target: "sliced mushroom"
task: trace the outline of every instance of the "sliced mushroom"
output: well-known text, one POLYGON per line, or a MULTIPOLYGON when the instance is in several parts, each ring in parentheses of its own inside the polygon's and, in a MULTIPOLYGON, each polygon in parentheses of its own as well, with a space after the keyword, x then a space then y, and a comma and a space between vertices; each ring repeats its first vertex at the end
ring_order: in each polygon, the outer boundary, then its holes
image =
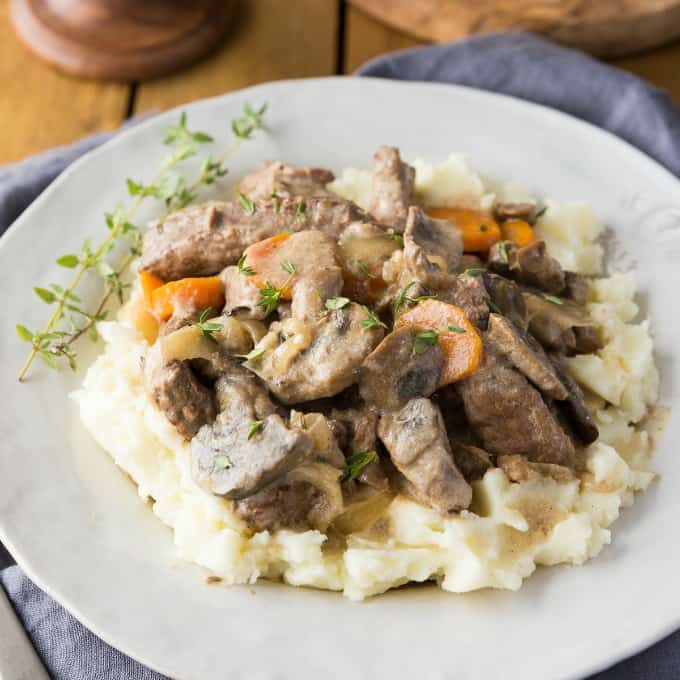
POLYGON ((191 441, 192 474, 195 481, 209 492, 232 499, 242 499, 255 493, 308 459, 313 449, 312 437, 301 430, 289 427, 278 414, 274 413, 274 407, 263 388, 255 377, 236 368, 232 373, 223 375, 215 385, 221 410, 213 424, 202 427, 191 441))
POLYGON ((419 499, 439 512, 445 514, 468 507, 472 498, 472 489, 455 465, 441 415, 437 407, 428 399, 419 398, 409 401, 399 412, 382 415, 379 425, 379 435, 386 447, 395 466, 407 479, 419 499))
POLYGON ((537 288, 553 295, 558 295, 565 289, 565 275, 559 263, 547 253, 545 241, 539 240, 521 248, 511 241, 501 241, 490 248, 487 265, 493 271, 507 277, 511 278, 524 285, 537 288))
POLYGON ((528 326, 528 314, 526 304, 520 288, 512 281, 506 278, 492 273, 486 272, 483 276, 483 281, 491 303, 499 313, 508 318, 516 327, 526 330, 528 326))
POLYGON ((551 356, 550 359, 557 374, 569 393, 566 400, 557 403, 556 405, 565 415, 577 438, 585 445, 592 444, 599 436, 599 431, 589 410, 583 393, 580 387, 568 374, 564 369, 557 356, 551 356))
POLYGON ((409 209, 404 234, 404 259, 405 265, 415 279, 425 286, 435 289, 445 288, 451 285, 453 274, 458 268, 463 249, 460 232, 452 227, 450 223, 444 220, 437 220, 428 216, 419 208, 412 205, 409 209))
POLYGON ((252 278, 241 273, 236 266, 229 266, 223 270, 220 276, 225 288, 225 300, 224 313, 228 315, 236 315, 242 318, 261 320, 266 319, 266 311, 258 305, 261 299, 260 289, 252 283, 252 278))
POLYGON ((285 404, 294 404, 336 395, 357 381, 362 363, 383 337, 382 328, 365 328, 361 322, 367 319, 366 310, 354 303, 348 303, 340 309, 329 311, 313 323, 305 322, 295 318, 271 324, 269 332, 255 348, 263 350, 263 354, 248 364, 249 368, 263 379, 272 393, 285 404))
POLYGON ((546 395, 555 399, 562 400, 567 398, 568 394, 567 390, 560 380, 552 364, 540 346, 527 335, 512 325, 510 321, 497 314, 490 314, 489 319, 488 330, 486 336, 486 341, 496 352, 505 357, 537 387, 546 395))
POLYGON ((361 395, 366 402, 385 410, 396 410, 402 408, 410 399, 431 395, 437 387, 444 362, 444 355, 438 343, 420 354, 414 352, 415 331, 407 326, 390 333, 366 359, 361 368, 361 374, 359 383, 361 395))
POLYGON ((529 315, 529 330, 547 349, 568 354, 576 354, 591 353, 602 347, 597 328, 589 319, 584 308, 564 299, 552 300, 534 292, 523 292, 529 315))

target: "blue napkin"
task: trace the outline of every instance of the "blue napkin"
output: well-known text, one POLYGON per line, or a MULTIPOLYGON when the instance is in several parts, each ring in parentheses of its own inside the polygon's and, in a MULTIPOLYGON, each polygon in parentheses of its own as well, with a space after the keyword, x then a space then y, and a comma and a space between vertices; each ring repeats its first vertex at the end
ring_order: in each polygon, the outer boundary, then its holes
MULTIPOLYGON (((577 51, 559 47, 538 37, 523 33, 506 33, 476 37, 449 45, 421 48, 384 56, 370 62, 359 70, 358 74, 397 79, 437 81, 462 84, 512 95, 559 109, 613 132, 643 151, 680 176, 680 114, 667 94, 629 74, 596 61, 577 51)), ((0 581, 54 680, 163 680, 162 676, 146 668, 107 645, 84 627, 37 587, 14 565, 0 572, 0 581)), ((0 167, 0 234, 43 189, 75 158, 106 140, 109 135, 101 134, 87 139, 75 145, 54 150, 10 166, 0 167)), ((590 680, 677 680, 680 676, 680 635, 679 631, 644 652, 595 676, 590 680)), ((11 562, 0 546, 0 569, 11 562)))

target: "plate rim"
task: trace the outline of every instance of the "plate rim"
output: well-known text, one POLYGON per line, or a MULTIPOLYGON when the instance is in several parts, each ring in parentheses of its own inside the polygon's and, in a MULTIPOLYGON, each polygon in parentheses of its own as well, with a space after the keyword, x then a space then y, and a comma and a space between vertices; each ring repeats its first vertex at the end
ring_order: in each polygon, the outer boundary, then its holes
MULTIPOLYGON (((652 158, 626 140, 609 131, 562 111, 517 97, 463 85, 425 81, 406 81, 383 78, 350 75, 270 81, 182 104, 150 116, 127 128, 118 128, 106 142, 84 153, 56 177, 7 229, 0 239, 1 252, 40 206, 51 199, 70 178, 84 166, 107 154, 110 149, 136 135, 144 135, 147 129, 183 110, 190 112, 192 108, 205 106, 257 93, 272 88, 293 88, 301 84, 308 85, 349 81, 373 83, 380 87, 411 89, 427 88, 458 91, 467 96, 490 100, 501 100, 517 109, 527 109, 562 124, 579 127, 588 134, 594 134, 628 154, 647 171, 660 178, 680 196, 680 179, 658 161, 652 158)), ((4 523, 0 517, 0 538, 27 577, 89 630, 115 649, 148 667, 172 677, 172 669, 165 668, 154 660, 147 660, 141 651, 128 651, 120 647, 106 632, 99 629, 69 596, 60 594, 58 585, 53 586, 43 581, 39 567, 15 548, 4 523)), ((634 641, 622 641, 607 650, 607 658, 598 663, 584 663, 579 668, 560 677, 564 680, 580 678, 599 672, 643 651, 680 628, 680 611, 673 619, 657 626, 646 635, 634 641)))

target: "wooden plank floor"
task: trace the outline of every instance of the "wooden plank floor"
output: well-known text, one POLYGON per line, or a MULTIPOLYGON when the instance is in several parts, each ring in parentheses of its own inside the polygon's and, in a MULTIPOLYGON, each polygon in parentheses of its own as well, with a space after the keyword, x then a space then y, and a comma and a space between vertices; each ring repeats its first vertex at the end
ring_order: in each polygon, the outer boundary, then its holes
MULTIPOLYGON (((29 53, 19 42, 11 29, 7 0, 0 0, 0 75, 4 88, 0 103, 0 164, 10 162, 44 149, 69 142, 95 131, 116 128, 128 115, 171 107, 200 98, 215 95, 261 82, 278 79, 352 73, 364 62, 382 53, 420 45, 417 40, 386 27, 340 0, 241 0, 235 23, 220 49, 203 61, 174 75, 137 85, 87 82, 58 74, 29 53)), ((680 105, 680 46, 680 42, 636 56, 611 62, 669 90, 680 105)))

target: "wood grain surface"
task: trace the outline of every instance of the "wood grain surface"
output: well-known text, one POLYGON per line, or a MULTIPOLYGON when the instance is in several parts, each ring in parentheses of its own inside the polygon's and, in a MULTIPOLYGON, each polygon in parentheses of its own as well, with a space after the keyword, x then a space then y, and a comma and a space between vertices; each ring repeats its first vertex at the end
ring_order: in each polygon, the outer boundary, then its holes
MULTIPOLYGON (((392 29, 360 10, 350 6, 347 12, 345 54, 345 73, 352 73, 364 62, 386 52, 426 44, 392 29)), ((658 87, 668 91, 680 106, 680 40, 672 44, 630 57, 611 59, 607 61, 613 65, 629 71, 647 80, 658 87)))
POLYGON ((124 85, 79 82, 58 73, 28 52, 20 43, 11 28, 7 0, 0 0, 0 81, 4 84, 0 101, 0 163, 10 162, 52 146, 68 143, 86 134, 115 127, 125 119, 128 97, 128 87, 124 85))
MULTIPOLYGON (((424 43, 388 27, 341 0, 238 0, 235 14, 236 20, 217 52, 205 60, 177 74, 135 86, 81 81, 60 75, 27 51, 12 32, 8 14, 8 0, 0 0, 0 72, 4 88, 0 103, 0 124, 1 128, 0 163, 10 162, 52 146, 67 143, 92 132, 116 127, 129 115, 144 111, 168 108, 199 98, 218 94, 264 81, 286 78, 329 75, 338 72, 351 73, 367 60, 385 52, 412 47, 424 43), (344 22, 339 20, 342 5, 344 22)), ((670 92, 680 105, 680 42, 633 57, 614 60, 614 64, 635 73, 670 92)))
POLYGON ((138 90, 135 111, 167 108, 200 98, 220 94, 261 82, 289 78, 330 75, 335 73, 338 32, 338 3, 334 0, 296 0, 289 2, 278 0, 246 0, 238 3, 235 14, 235 22, 219 50, 205 60, 181 72, 160 80, 143 83, 138 90))
POLYGON ((541 33, 557 41, 586 50, 599 56, 627 55, 660 45, 680 36, 680 0, 561 0, 474 0, 352 0, 348 1, 384 23, 423 41, 443 42, 485 32, 518 29, 524 29, 541 33))

